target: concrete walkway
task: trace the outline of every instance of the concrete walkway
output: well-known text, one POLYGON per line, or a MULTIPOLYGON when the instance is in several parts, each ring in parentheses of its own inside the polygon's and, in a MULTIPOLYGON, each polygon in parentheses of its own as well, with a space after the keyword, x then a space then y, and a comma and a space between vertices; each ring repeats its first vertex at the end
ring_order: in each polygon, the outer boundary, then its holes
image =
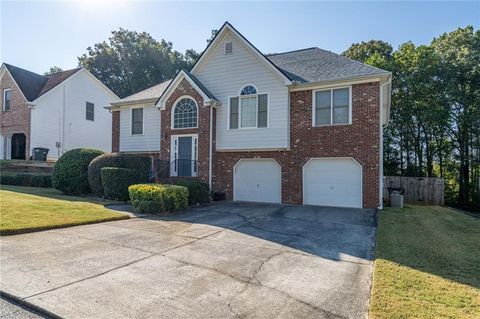
POLYGON ((223 203, 193 209, 175 216, 140 218, 6 237, 1 238, 1 290, 17 296, 64 318, 340 318, 365 318, 367 313, 370 289, 375 231, 375 212, 370 210, 229 203, 223 203))

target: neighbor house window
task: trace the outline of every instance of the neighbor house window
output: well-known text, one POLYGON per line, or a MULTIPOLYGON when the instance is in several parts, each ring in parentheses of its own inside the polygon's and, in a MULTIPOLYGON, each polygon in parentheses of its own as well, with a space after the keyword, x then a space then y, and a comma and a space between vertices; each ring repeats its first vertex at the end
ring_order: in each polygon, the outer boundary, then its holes
POLYGON ((132 109, 131 110, 131 134, 134 135, 139 135, 143 134, 143 108, 134 108, 132 109))
POLYGON ((196 103, 193 99, 189 98, 181 98, 177 103, 174 108, 173 127, 176 128, 196 128, 197 126, 198 111, 196 103))
POLYGON ((350 124, 351 103, 350 94, 350 88, 343 88, 314 91, 314 125, 318 126, 325 125, 350 124))
POLYGON ((86 102, 86 120, 93 121, 94 121, 94 104, 89 102, 86 102))
POLYGON ((3 92, 3 110, 6 111, 10 110, 11 104, 11 89, 5 89, 3 92))
POLYGON ((240 92, 240 96, 230 98, 230 104, 229 127, 230 129, 245 128, 260 128, 267 127, 268 117, 268 94, 259 94, 254 86, 250 85, 246 85, 240 92))

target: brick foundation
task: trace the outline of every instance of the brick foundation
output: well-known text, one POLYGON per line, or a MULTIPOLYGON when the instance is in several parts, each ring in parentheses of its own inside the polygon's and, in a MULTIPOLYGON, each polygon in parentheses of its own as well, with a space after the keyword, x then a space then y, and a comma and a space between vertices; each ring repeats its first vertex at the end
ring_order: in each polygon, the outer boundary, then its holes
POLYGON ((120 111, 113 111, 111 112, 112 116, 112 152, 119 152, 120 140, 120 111))

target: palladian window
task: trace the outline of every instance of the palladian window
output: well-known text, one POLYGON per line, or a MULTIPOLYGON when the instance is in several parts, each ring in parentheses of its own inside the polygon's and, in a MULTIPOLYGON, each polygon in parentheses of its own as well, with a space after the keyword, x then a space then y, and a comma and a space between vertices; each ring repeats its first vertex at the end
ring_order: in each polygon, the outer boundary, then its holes
POLYGON ((262 128, 267 127, 268 117, 267 119, 268 101, 268 94, 259 94, 254 86, 250 85, 246 85, 240 92, 240 96, 230 98, 230 104, 229 129, 247 128, 262 128))
POLYGON ((195 101, 190 98, 182 98, 175 106, 174 111, 173 128, 197 128, 198 109, 195 101))

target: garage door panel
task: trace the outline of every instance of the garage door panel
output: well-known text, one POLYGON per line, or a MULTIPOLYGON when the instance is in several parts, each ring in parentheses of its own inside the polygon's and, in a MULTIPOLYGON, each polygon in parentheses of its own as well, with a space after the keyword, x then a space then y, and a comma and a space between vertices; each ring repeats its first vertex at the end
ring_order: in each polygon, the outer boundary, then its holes
POLYGON ((236 164, 234 172, 234 200, 239 201, 267 202, 272 203, 281 203, 281 168, 274 160, 242 160, 236 164))
POLYGON ((362 177, 361 168, 358 163, 351 159, 311 159, 304 167, 304 203, 312 205, 347 207, 362 207, 362 177))

